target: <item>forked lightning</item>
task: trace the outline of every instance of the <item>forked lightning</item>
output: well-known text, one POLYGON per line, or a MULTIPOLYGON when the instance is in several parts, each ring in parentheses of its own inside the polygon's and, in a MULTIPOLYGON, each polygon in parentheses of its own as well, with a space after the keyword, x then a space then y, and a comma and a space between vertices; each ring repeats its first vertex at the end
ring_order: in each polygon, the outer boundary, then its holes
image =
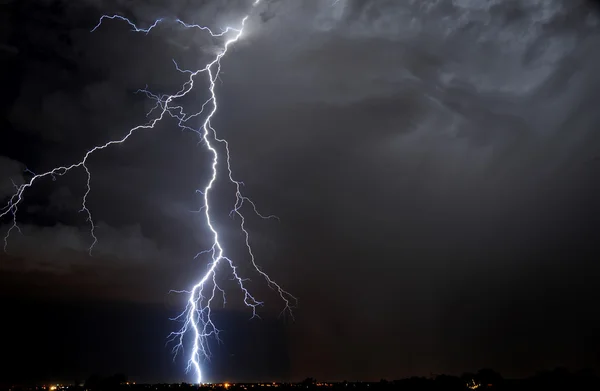
MULTIPOLYGON (((131 128, 123 137, 94 147, 86 152, 81 160, 71 165, 57 167, 43 173, 33 174, 23 185, 15 185, 15 192, 0 211, 0 217, 10 217, 12 222, 4 239, 4 248, 6 252, 9 237, 14 230, 18 230, 17 217, 19 207, 27 190, 40 180, 48 177, 55 179, 75 169, 83 169, 87 176, 86 188, 81 205, 81 212, 85 213, 86 220, 90 225, 91 243, 89 249, 90 255, 98 241, 91 212, 87 204, 87 198, 91 191, 92 176, 87 160, 97 152, 116 144, 124 143, 138 131, 152 129, 164 118, 168 116, 176 119, 180 128, 197 133, 212 156, 211 171, 212 175, 205 188, 197 192, 202 195, 203 203, 201 209, 204 213, 206 225, 213 238, 213 243, 210 249, 196 255, 211 254, 208 269, 191 289, 177 292, 189 294, 185 310, 175 319, 183 322, 182 329, 171 334, 169 340, 176 342, 173 351, 175 355, 183 349, 188 336, 192 339, 187 368, 194 371, 197 383, 202 383, 201 361, 210 357, 208 338, 212 336, 218 339, 218 331, 211 317, 211 306, 217 294, 221 293, 225 301, 225 292, 217 285, 217 276, 220 264, 228 265, 244 296, 244 303, 252 310, 252 317, 257 316, 257 307, 263 305, 249 291, 245 285, 246 280, 239 275, 236 264, 227 256, 217 230, 212 222, 210 196, 218 178, 219 165, 225 163, 228 174, 227 180, 234 184, 236 200, 230 214, 238 217, 251 263, 255 269, 266 281, 269 286, 278 292, 284 304, 283 312, 292 315, 291 310, 297 303, 296 298, 287 292, 267 275, 257 264, 251 247, 249 234, 246 228, 242 207, 247 204, 260 218, 272 218, 276 216, 264 216, 258 212, 254 203, 242 194, 241 189, 242 183, 234 179, 230 161, 229 145, 225 139, 219 137, 211 122, 218 109, 216 91, 216 81, 221 71, 221 59, 227 54, 229 47, 240 39, 250 12, 240 20, 238 28, 228 27, 216 34, 208 27, 186 23, 178 18, 171 21, 188 29, 199 29, 214 37, 222 37, 224 41, 222 48, 211 61, 202 68, 194 71, 180 69, 175 63, 176 70, 190 76, 173 95, 156 95, 147 89, 139 90, 157 103, 148 115, 156 115, 148 123, 131 128), (176 102, 194 89, 195 79, 200 76, 206 76, 208 83, 209 99, 200 106, 199 111, 189 114, 176 102), (204 119, 200 128, 195 128, 191 123, 193 119, 201 119, 204 114, 204 119), (219 152, 218 144, 222 145, 223 152, 219 152)), ((117 19, 129 24, 133 31, 147 34, 161 23, 170 22, 166 19, 158 19, 146 29, 140 28, 130 20, 119 15, 104 15, 92 32, 99 28, 105 20, 117 19)), ((256 7, 261 0, 255 0, 251 7, 256 7)))

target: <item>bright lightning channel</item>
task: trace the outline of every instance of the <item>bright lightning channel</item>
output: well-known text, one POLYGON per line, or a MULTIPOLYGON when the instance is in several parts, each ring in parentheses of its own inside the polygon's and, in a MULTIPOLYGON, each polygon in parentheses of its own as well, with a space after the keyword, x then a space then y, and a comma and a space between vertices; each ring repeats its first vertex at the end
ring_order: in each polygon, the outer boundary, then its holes
MULTIPOLYGON (((286 291, 266 274, 257 264, 250 243, 250 237, 245 225, 245 218, 242 212, 242 207, 247 204, 260 217, 266 219, 277 217, 265 216, 259 213, 254 203, 240 192, 243 183, 234 179, 230 161, 229 143, 224 139, 219 137, 211 122, 218 110, 217 96, 215 91, 216 85, 221 69, 221 59, 227 54, 229 47, 240 39, 250 13, 242 18, 238 28, 227 27, 220 32, 213 32, 210 28, 194 24, 188 24, 178 19, 173 20, 185 28, 201 29, 214 37, 233 37, 226 39, 220 52, 204 67, 195 71, 183 70, 175 63, 176 70, 189 76, 178 91, 171 95, 157 95, 146 89, 139 90, 157 103, 148 114, 159 113, 148 123, 131 128, 123 137, 94 147, 86 152, 81 160, 73 164, 54 168, 46 172, 37 174, 28 171, 32 176, 23 184, 15 186, 15 192, 0 211, 0 219, 10 215, 12 222, 4 238, 4 250, 7 250, 9 236, 15 230, 20 231, 17 221, 17 214, 25 192, 40 180, 49 177, 54 180, 77 168, 83 169, 87 175, 86 190, 82 199, 80 212, 84 213, 90 226, 91 242, 89 249, 90 256, 98 240, 95 234, 95 225, 91 212, 86 203, 91 190, 91 172, 88 166, 88 160, 92 155, 113 145, 124 143, 138 131, 152 129, 164 118, 168 116, 176 119, 180 128, 197 133, 213 157, 211 167, 212 175, 205 188, 196 192, 202 195, 203 201, 200 211, 204 211, 206 225, 214 240, 210 249, 197 254, 196 258, 204 254, 210 254, 211 258, 207 270, 190 290, 172 292, 185 293, 189 295, 185 310, 173 320, 182 321, 183 325, 179 331, 171 333, 169 340, 176 343, 173 352, 175 356, 184 348, 185 337, 191 334, 193 342, 186 369, 194 371, 197 383, 202 383, 201 361, 210 358, 208 342, 209 336, 218 339, 219 331, 213 322, 211 315, 211 305, 217 294, 222 294, 225 303, 225 293, 217 283, 217 269, 220 264, 228 265, 235 280, 244 296, 244 304, 252 309, 252 317, 257 317, 257 307, 263 304, 254 297, 246 287, 245 280, 238 273, 236 264, 226 254, 217 230, 212 222, 210 203, 210 195, 218 178, 218 166, 224 160, 228 174, 227 178, 235 187, 236 200, 230 215, 238 217, 251 264, 264 279, 270 287, 278 292, 284 304, 283 314, 287 313, 293 317, 292 310, 297 303, 297 299, 286 291), (185 96, 193 90, 196 77, 202 74, 207 76, 209 99, 202 104, 199 111, 188 115, 182 106, 175 105, 175 101, 185 96), (189 120, 202 116, 206 107, 211 107, 200 128, 196 129, 188 125, 189 120), (212 141, 224 145, 225 154, 222 158, 212 141)), ((130 25, 133 31, 147 34, 166 19, 158 19, 146 29, 137 27, 135 23, 119 15, 103 15, 91 32, 99 28, 105 20, 120 20, 130 25)), ((261 0, 254 0, 253 7, 257 6, 261 0)))

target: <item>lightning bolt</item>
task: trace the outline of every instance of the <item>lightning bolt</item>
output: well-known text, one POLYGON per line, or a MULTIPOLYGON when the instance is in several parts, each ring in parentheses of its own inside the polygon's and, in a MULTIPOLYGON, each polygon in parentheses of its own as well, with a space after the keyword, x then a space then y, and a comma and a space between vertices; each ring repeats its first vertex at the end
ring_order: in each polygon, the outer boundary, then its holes
MULTIPOLYGON (((208 27, 186 23, 178 19, 172 21, 188 29, 199 29, 216 38, 221 37, 225 40, 222 48, 211 61, 202 68, 193 71, 181 69, 174 60, 176 70, 189 76, 178 91, 170 95, 156 95, 146 88, 139 91, 157 103, 148 114, 158 113, 149 122, 132 128, 122 137, 94 147, 86 152, 79 161, 71 165, 57 167, 43 173, 36 174, 28 171, 32 176, 23 184, 15 186, 15 192, 0 211, 0 218, 9 216, 12 222, 4 238, 4 250, 7 250, 9 236, 15 230, 20 231, 17 221, 17 214, 25 192, 42 179, 50 177, 54 180, 76 169, 83 169, 87 176, 86 187, 80 209, 90 226, 91 242, 89 249, 90 255, 98 240, 95 234, 95 224, 86 201, 91 191, 92 174, 87 163, 91 157, 101 151, 114 145, 124 143, 137 132, 152 129, 167 116, 177 120, 179 128, 196 132, 212 156, 211 177, 205 187, 196 191, 202 195, 203 202, 199 211, 204 213, 206 226, 212 238, 212 247, 197 254, 196 258, 206 254, 210 255, 208 269, 191 289, 171 292, 188 294, 186 309, 175 319, 184 323, 180 330, 170 334, 169 341, 174 342, 174 357, 183 350, 187 335, 193 340, 186 369, 194 371, 197 383, 202 383, 201 361, 211 358, 208 343, 210 336, 218 339, 219 332, 211 317, 212 304, 218 294, 222 295, 225 304, 225 293, 216 282, 222 264, 229 268, 243 295, 243 301, 251 310, 252 318, 258 317, 257 308, 263 304, 252 295, 245 284, 247 280, 240 275, 235 262, 227 256, 218 231, 213 224, 210 203, 210 196, 217 182, 220 165, 224 163, 227 171, 226 179, 235 187, 235 202, 229 216, 238 217, 251 264, 259 275, 263 277, 269 287, 277 291, 284 304, 282 314, 288 314, 293 317, 292 310, 298 301, 265 273, 257 263, 250 242, 250 238, 242 208, 246 205, 261 218, 268 219, 277 217, 261 215, 252 201, 241 192, 243 183, 235 179, 232 170, 229 145, 225 139, 219 137, 211 122, 218 110, 216 83, 221 71, 221 61, 231 47, 242 35, 250 12, 240 20, 238 28, 228 27, 219 32, 214 32, 208 27), (196 112, 189 114, 175 102, 194 89, 196 78, 204 75, 208 82, 209 97, 196 112), (191 119, 200 118, 204 114, 204 119, 199 130, 189 125, 191 119), (223 152, 219 152, 217 145, 222 145, 223 152)), ((140 28, 130 20, 119 15, 103 15, 92 31, 99 29, 105 20, 119 20, 129 24, 134 32, 147 34, 166 19, 158 19, 147 28, 140 28)), ((256 7, 261 0, 255 0, 251 7, 256 7)))

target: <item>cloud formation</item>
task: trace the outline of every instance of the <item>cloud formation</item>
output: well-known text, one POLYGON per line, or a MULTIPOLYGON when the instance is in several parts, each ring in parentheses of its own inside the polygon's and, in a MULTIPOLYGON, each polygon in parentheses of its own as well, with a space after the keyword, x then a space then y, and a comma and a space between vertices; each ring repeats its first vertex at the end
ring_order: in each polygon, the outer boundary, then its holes
POLYGON ((4 198, 13 194, 15 189, 15 185, 19 185, 23 183, 23 174, 24 168, 21 163, 0 155, 0 200, 3 200, 4 198))
MULTIPOLYGON (((150 239, 144 236, 139 225, 135 225, 118 228, 111 227, 101 222, 97 224, 97 234, 101 239, 93 249, 91 257, 88 251, 93 241, 88 227, 78 227, 59 224, 45 227, 36 225, 24 224, 19 225, 22 234, 13 231, 7 249, 8 253, 3 258, 16 258, 12 261, 3 262, 3 268, 15 271, 41 271, 57 274, 69 273, 73 266, 103 266, 109 268, 128 268, 135 264, 139 267, 147 267, 157 262, 164 262, 170 255, 164 252, 150 239)), ((8 227, 4 226, 1 230, 4 233, 8 227)))
MULTIPOLYGON (((302 301, 293 332, 293 365, 316 377, 327 377, 324 363, 336 361, 338 376, 385 372, 396 377, 398 369, 382 358, 391 351, 410 375, 425 367, 443 371, 464 368, 493 353, 495 362, 513 362, 504 351, 488 342, 502 339, 501 327, 516 335, 528 324, 557 325, 551 315, 530 314, 531 304, 595 328, 582 307, 598 298, 593 284, 576 277, 598 273, 597 219, 600 195, 598 183, 600 144, 597 109, 600 57, 596 51, 600 38, 597 12, 584 1, 350 1, 269 1, 249 23, 247 33, 224 60, 218 90, 221 108, 213 124, 230 142, 234 172, 261 209, 281 217, 281 224, 249 219, 258 261, 302 301), (376 324, 386 325, 347 352, 347 339, 361 338, 376 324), (318 357, 305 350, 311 343, 326 347, 318 357), (375 357, 369 367, 362 357, 375 357), (423 346, 436 354, 423 355, 423 346)), ((15 88, 15 101, 6 103, 15 142, 0 152, 11 159, 0 179, 4 193, 12 186, 5 178, 23 174, 17 160, 36 171, 79 159, 85 149, 143 123, 151 103, 135 91, 146 86, 158 93, 176 91, 183 76, 174 70, 173 59, 186 70, 198 66, 218 44, 199 32, 189 32, 168 21, 148 35, 133 34, 124 23, 111 22, 90 34, 101 12, 122 13, 144 24, 159 16, 207 24, 218 29, 234 20, 245 3, 171 1, 144 3, 106 2, 64 2, 66 9, 56 17, 49 9, 15 8, 15 19, 28 22, 10 26, 20 61, 27 62, 15 88), (52 19, 63 29, 37 22, 52 19)), ((96 218, 107 223, 99 233, 98 258, 85 256, 89 234, 80 213, 81 171, 44 184, 26 195, 29 203, 20 216, 26 234, 10 244, 32 268, 58 272, 81 266, 121 265, 146 273, 145 292, 162 290, 155 285, 166 269, 182 278, 168 287, 183 287, 205 263, 192 257, 205 248, 206 234, 197 218, 199 184, 206 183, 208 155, 193 133, 181 132, 168 122, 90 160, 93 187, 89 203, 96 218)), ((215 194, 215 205, 225 237, 240 240, 240 232, 228 216, 232 200, 224 193, 215 194)), ((542 363, 538 357, 523 355, 522 367, 542 363)), ((181 104, 196 106, 206 99, 200 93, 181 104)), ((240 247, 227 249, 245 261, 240 247)), ((583 344, 562 341, 552 348, 583 344)), ((545 336, 530 336, 542 347, 545 336)))

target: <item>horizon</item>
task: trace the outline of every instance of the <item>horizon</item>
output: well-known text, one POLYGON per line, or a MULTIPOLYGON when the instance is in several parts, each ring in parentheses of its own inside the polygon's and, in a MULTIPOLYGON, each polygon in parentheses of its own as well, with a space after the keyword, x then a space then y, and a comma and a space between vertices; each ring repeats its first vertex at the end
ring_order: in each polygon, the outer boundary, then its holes
MULTIPOLYGON (((476 371, 457 374, 431 374, 427 376, 410 376, 405 378, 391 379, 381 379, 377 381, 366 381, 354 380, 334 381, 320 380, 308 377, 300 381, 294 381, 278 382, 274 381, 240 382, 229 381, 200 383, 178 382, 173 383, 159 382, 151 383, 130 381, 125 374, 117 374, 105 377, 93 375, 84 382, 50 382, 31 384, 14 383, 11 388, 32 390, 62 391, 75 388, 97 389, 97 385, 89 385, 90 380, 96 378, 95 382, 110 381, 111 378, 124 378, 122 380, 109 386, 102 386, 102 388, 126 387, 167 386, 186 386, 194 388, 219 388, 224 390, 241 388, 247 391, 247 386, 260 388, 281 387, 289 386, 307 388, 326 388, 339 386, 356 385, 393 386, 408 381, 423 380, 434 382, 459 380, 464 383, 467 388, 473 389, 473 385, 485 386, 481 381, 482 376, 486 377, 497 386, 511 384, 517 382, 546 381, 550 379, 572 379, 579 378, 586 381, 600 383, 600 376, 591 368, 571 372, 568 368, 558 367, 551 369, 537 371, 529 376, 515 378, 505 377, 489 368, 482 368, 476 371)), ((486 386, 492 387, 492 383, 486 386)))

